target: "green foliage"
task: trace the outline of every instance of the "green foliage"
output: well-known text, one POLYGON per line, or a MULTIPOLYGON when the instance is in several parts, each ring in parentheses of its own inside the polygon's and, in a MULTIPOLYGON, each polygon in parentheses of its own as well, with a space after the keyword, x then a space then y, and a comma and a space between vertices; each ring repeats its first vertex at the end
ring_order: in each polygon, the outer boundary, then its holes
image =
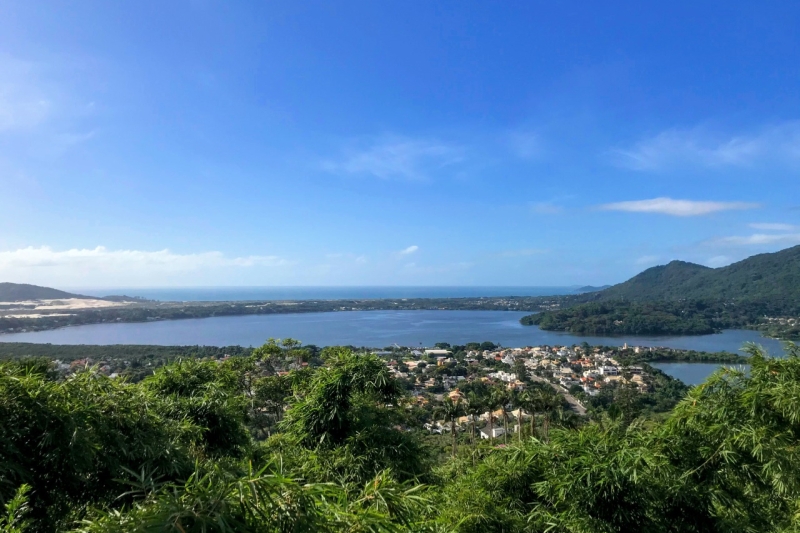
POLYGON ((413 436, 396 428, 403 420, 396 407, 400 402, 403 392, 382 361, 374 355, 358 355, 346 350, 340 350, 328 359, 328 366, 317 370, 301 396, 289 407, 280 426, 287 436, 301 446, 318 454, 330 464, 345 465, 334 469, 335 474, 350 481, 367 479, 390 467, 402 479, 410 479, 423 473, 426 465, 421 447, 413 436))
POLYGON ((152 532, 199 533, 330 532, 339 531, 394 532, 412 528, 429 514, 430 503, 425 494, 425 487, 400 484, 393 479, 390 472, 382 472, 352 496, 333 484, 307 484, 288 476, 271 463, 258 471, 240 471, 215 465, 208 467, 200 466, 185 483, 168 485, 146 495, 130 509, 99 512, 84 521, 75 533, 126 533, 152 532))
POLYGON ((520 407, 533 414, 529 437, 500 446, 495 442, 470 442, 470 435, 431 436, 441 463, 434 469, 412 425, 403 393, 379 358, 342 349, 327 350, 325 367, 273 374, 262 365, 267 358, 290 359, 294 344, 261 350, 262 356, 217 362, 180 361, 164 367, 140 383, 111 380, 90 369, 56 382, 40 364, 0 364, 0 533, 67 531, 97 533, 154 531, 195 532, 488 532, 716 532, 788 532, 800 530, 800 349, 788 344, 786 358, 771 359, 750 345, 750 372, 722 368, 701 386, 669 392, 686 395, 662 422, 637 416, 648 409, 647 397, 628 387, 615 388, 610 406, 593 411, 592 420, 579 424, 549 384, 532 382, 520 396, 495 387, 470 386, 465 400, 444 400, 436 413, 452 424, 460 413, 520 407), (263 408, 282 422, 266 442, 254 442, 247 431, 254 413, 263 408))
POLYGON ((211 457, 229 456, 234 457, 242 457, 249 442, 249 437, 244 425, 247 421, 247 402, 243 395, 237 375, 229 366, 195 360, 183 360, 161 368, 143 382, 144 387, 152 391, 160 397, 168 399, 163 410, 165 416, 177 423, 187 422, 199 429, 200 438, 193 443, 201 447, 203 453, 211 457))
POLYGON ((0 503, 10 501, 19 485, 26 484, 31 487, 28 515, 35 525, 34 530, 50 530, 60 524, 71 514, 90 504, 108 503, 120 494, 117 478, 123 477, 126 469, 138 469, 143 466, 167 476, 180 476, 191 464, 187 448, 194 443, 198 428, 183 420, 170 420, 164 414, 169 410, 163 399, 140 387, 109 379, 90 369, 62 382, 49 381, 44 375, 7 363, 0 366, 0 503))
POLYGON ((17 490, 14 496, 5 505, 5 514, 0 517, 0 533, 23 533, 30 524, 30 522, 24 518, 28 510, 27 496, 30 490, 30 486, 26 484, 22 484, 17 490))

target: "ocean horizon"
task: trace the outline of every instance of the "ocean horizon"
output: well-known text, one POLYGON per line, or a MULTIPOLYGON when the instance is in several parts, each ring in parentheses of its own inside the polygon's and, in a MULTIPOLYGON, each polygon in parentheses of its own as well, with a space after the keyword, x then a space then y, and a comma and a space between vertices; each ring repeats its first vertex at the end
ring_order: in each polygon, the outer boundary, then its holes
POLYGON ((199 286, 197 287, 71 287, 64 290, 85 295, 100 297, 114 295, 134 296, 158 301, 236 301, 259 300, 309 300, 411 298, 446 298, 522 296, 542 296, 574 294, 580 286, 250 286, 230 287, 199 286))

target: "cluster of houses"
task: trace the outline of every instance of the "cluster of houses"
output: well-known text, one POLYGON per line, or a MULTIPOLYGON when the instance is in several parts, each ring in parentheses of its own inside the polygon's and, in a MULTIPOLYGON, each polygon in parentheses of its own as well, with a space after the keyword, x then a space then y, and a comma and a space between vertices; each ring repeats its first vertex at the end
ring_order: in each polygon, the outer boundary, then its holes
MULTIPOLYGON (((520 362, 525 366, 528 376, 533 380, 547 382, 564 394, 571 403, 581 405, 568 393, 578 386, 589 396, 597 395, 603 388, 618 383, 634 384, 641 393, 650 390, 647 375, 640 366, 622 366, 615 357, 615 353, 592 348, 557 346, 538 346, 518 348, 499 348, 494 350, 472 351, 459 355, 458 362, 448 350, 434 349, 410 353, 410 359, 398 362, 394 360, 387 363, 392 373, 399 377, 417 377, 415 388, 416 393, 427 392, 437 383, 433 377, 422 379, 431 374, 417 371, 433 365, 449 367, 458 364, 469 366, 478 366, 478 371, 470 372, 468 376, 450 376, 438 372, 446 394, 453 399, 460 397, 459 384, 465 381, 480 380, 496 384, 503 384, 510 389, 524 390, 527 384, 512 370, 519 369, 520 362), (512 369, 499 370, 496 364, 486 365, 488 360, 504 363, 512 369), (408 368, 405 372, 399 368, 408 368)), ((478 427, 483 427, 477 432, 483 440, 504 435, 505 430, 502 423, 502 409, 492 413, 483 413, 474 420, 469 416, 463 416, 456 420, 456 431, 466 431, 473 423, 478 427)), ((506 413, 509 419, 509 431, 517 431, 530 415, 520 409, 506 413)), ((434 421, 425 424, 425 428, 434 433, 451 432, 450 422, 434 421)), ((418 394, 417 399, 421 405, 429 403, 424 394, 418 394)), ((636 353, 654 348, 630 347, 636 353)), ((622 349, 629 349, 626 344, 622 349)))
MULTIPOLYGON (((113 379, 118 377, 119 373, 113 367, 111 362, 103 361, 96 362, 89 358, 76 359, 68 362, 57 359, 53 360, 53 370, 63 375, 69 375, 88 367, 96 366, 96 371, 113 379)), ((122 361, 125 368, 131 364, 127 361, 122 361)))
MULTIPOLYGON (((623 367, 615 358, 615 354, 597 349, 586 349, 579 347, 553 346, 538 346, 517 348, 499 348, 495 350, 468 351, 460 364, 470 367, 482 367, 485 361, 492 360, 504 363, 513 368, 520 360, 534 379, 543 379, 569 390, 578 385, 587 395, 594 396, 605 386, 616 383, 632 383, 642 392, 647 392, 649 388, 647 377, 642 368, 637 366, 623 367)), ((408 359, 403 361, 392 360, 387 363, 394 376, 408 379, 410 374, 420 375, 419 369, 434 365, 454 368, 459 363, 448 350, 438 349, 410 352, 408 359)), ((470 372, 468 377, 462 375, 454 376, 438 373, 445 392, 457 388, 461 381, 479 379, 505 383, 509 389, 524 390, 527 384, 512 371, 498 370, 488 373, 470 372)), ((439 384, 433 376, 415 383, 416 392, 422 392, 439 384)), ((654 348, 640 347, 631 347, 635 353, 654 348)), ((622 349, 629 349, 626 344, 622 349)))
MULTIPOLYGON (((535 373, 552 376, 551 381, 556 382, 567 389, 577 386, 581 387, 585 393, 591 396, 597 395, 603 386, 619 382, 635 384, 641 392, 647 392, 649 388, 643 369, 638 366, 622 367, 612 354, 599 351, 589 351, 566 347, 546 347, 520 348, 520 353, 526 367, 535 373)), ((635 353, 652 348, 633 347, 635 353)), ((623 349, 628 349, 626 344, 623 349)))

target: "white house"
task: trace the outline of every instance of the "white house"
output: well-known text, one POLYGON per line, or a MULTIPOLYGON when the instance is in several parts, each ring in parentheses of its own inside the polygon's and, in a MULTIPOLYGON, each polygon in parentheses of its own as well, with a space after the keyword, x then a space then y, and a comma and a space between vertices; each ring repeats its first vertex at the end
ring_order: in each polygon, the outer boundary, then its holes
MULTIPOLYGON (((503 435, 505 433, 505 429, 502 427, 494 427, 491 431, 491 438, 496 438, 503 435)), ((489 439, 490 437, 489 432, 488 434, 488 427, 486 431, 482 430, 480 431, 480 435, 481 439, 489 439)))

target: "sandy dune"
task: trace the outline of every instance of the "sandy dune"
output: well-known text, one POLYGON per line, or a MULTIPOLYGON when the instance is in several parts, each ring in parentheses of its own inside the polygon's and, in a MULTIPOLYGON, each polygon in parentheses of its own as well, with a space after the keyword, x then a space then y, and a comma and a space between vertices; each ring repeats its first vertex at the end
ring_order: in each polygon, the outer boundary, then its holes
POLYGON ((94 299, 83 299, 71 298, 69 299, 37 300, 14 302, 0 302, 0 306, 5 306, 23 308, 32 308, 36 310, 72 310, 95 309, 129 306, 133 302, 116 302, 94 299))

